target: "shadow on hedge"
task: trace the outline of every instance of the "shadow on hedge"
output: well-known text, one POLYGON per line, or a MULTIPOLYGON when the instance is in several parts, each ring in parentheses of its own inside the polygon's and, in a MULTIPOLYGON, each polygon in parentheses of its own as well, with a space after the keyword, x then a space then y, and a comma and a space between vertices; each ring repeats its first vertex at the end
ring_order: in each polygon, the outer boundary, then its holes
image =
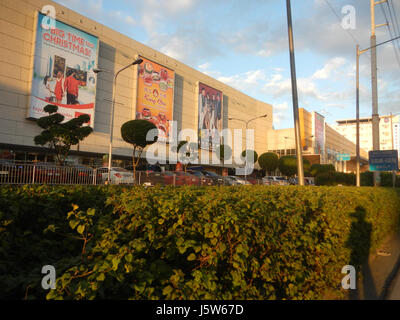
MULTIPOLYGON (((370 299, 378 299, 377 291, 372 276, 368 260, 371 247, 371 242, 372 224, 365 220, 366 214, 366 208, 359 206, 355 208, 355 212, 350 215, 353 219, 351 226, 350 233, 346 245, 351 251, 349 265, 354 266, 357 272, 357 275, 361 274, 363 286, 362 286, 364 297, 368 297, 370 299)), ((360 300, 360 292, 358 286, 357 289, 350 291, 350 299, 355 300, 360 300)))

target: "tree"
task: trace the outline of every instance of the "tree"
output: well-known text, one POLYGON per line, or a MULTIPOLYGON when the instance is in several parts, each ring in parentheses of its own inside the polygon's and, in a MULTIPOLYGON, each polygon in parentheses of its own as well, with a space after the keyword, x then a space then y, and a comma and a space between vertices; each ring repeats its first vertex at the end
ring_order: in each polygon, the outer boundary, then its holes
POLYGON ((258 159, 258 155, 256 151, 252 150, 244 150, 241 155, 246 161, 246 163, 251 163, 255 164, 256 163, 258 159))
POLYGON ((216 154, 220 161, 222 161, 223 173, 225 169, 225 161, 231 158, 232 156, 232 148, 228 145, 220 144, 216 149, 216 154))
POLYGON ((295 156, 285 155, 285 156, 280 157, 278 167, 281 173, 286 176, 290 177, 296 174, 297 172, 297 160, 295 156))
POLYGON ((131 120, 124 123, 121 127, 121 135, 123 140, 128 143, 133 145, 133 155, 132 159, 134 180, 136 177, 136 168, 140 160, 141 155, 143 151, 146 146, 155 143, 158 139, 158 130, 156 126, 152 122, 145 120, 131 120), (136 151, 138 151, 138 156, 136 160, 136 151), (153 135, 151 133, 152 130, 154 130, 153 135))
POLYGON ((230 159, 232 155, 232 150, 230 146, 228 145, 219 145, 216 150, 217 157, 224 163, 224 161, 230 159))
MULTIPOLYGON (((285 155, 280 158, 278 167, 282 174, 286 176, 290 177, 296 174, 298 169, 297 166, 297 156, 285 155)), ((304 173, 308 173, 310 169, 310 164, 309 160, 303 158, 303 167, 304 173)))
POLYGON ((179 153, 180 158, 181 158, 185 159, 182 161, 183 163, 185 174, 187 171, 187 167, 190 162, 194 162, 197 159, 198 155, 198 148, 197 143, 185 141, 180 141, 178 144, 177 148, 177 152, 179 153))
POLYGON ((43 110, 50 115, 39 118, 37 122, 38 126, 44 129, 40 134, 34 137, 34 143, 37 145, 47 145, 56 155, 57 164, 63 165, 72 145, 73 146, 77 144, 90 134, 94 130, 89 126, 82 126, 90 121, 89 115, 81 115, 68 121, 63 123, 65 117, 61 114, 57 113, 58 107, 54 105, 46 105, 43 110))
POLYGON ((311 163, 310 162, 308 159, 303 158, 303 168, 305 176, 309 176, 310 174, 311 163))
POLYGON ((261 154, 259 158, 258 157, 258 162, 261 168, 267 172, 270 173, 274 171, 278 168, 279 162, 279 158, 277 154, 272 152, 268 152, 261 154))
POLYGON ((314 177, 315 177, 321 173, 328 172, 334 172, 336 171, 334 166, 331 164, 312 164, 310 168, 310 174, 314 177))

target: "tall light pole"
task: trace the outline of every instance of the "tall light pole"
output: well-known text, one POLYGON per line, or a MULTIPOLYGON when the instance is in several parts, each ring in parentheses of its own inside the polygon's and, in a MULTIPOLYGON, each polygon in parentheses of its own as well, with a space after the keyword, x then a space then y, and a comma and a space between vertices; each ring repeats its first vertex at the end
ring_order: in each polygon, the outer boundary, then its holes
MULTIPOLYGON (((139 58, 134 61, 121 69, 115 74, 113 84, 113 93, 112 106, 110 116, 110 140, 109 145, 108 166, 108 176, 107 181, 109 185, 110 183, 110 177, 112 158, 112 148, 113 138, 114 116, 115 103, 116 91, 116 83, 118 75, 123 71, 134 65, 139 64, 140 64, 144 61, 140 58, 139 58)), ((97 73, 102 71, 104 71, 100 69, 96 69, 93 71, 97 73)))
POLYGON ((295 137, 296 143, 297 165, 298 177, 298 184, 304 186, 304 173, 302 157, 301 142, 299 122, 298 99, 296 73, 295 61, 294 48, 293 34, 292 23, 291 4, 290 0, 286 0, 287 13, 288 35, 290 55, 291 76, 292 90, 293 109, 294 121, 295 137))
MULTIPOLYGON (((235 118, 228 118, 228 120, 235 120, 240 121, 244 123, 245 123, 246 127, 246 136, 247 138, 247 134, 248 124, 252 121, 260 118, 264 118, 268 116, 269 115, 265 114, 264 115, 253 118, 246 121, 246 120, 235 118)), ((247 181, 247 161, 246 159, 245 177, 245 181, 247 181)), ((246 141, 246 146, 247 144, 247 139, 246 141)), ((247 159, 247 156, 246 158, 247 159)))
POLYGON ((357 43, 356 48, 356 186, 360 188, 360 137, 359 130, 360 132, 359 121, 359 59, 361 54, 367 50, 360 51, 359 49, 359 45, 357 43))

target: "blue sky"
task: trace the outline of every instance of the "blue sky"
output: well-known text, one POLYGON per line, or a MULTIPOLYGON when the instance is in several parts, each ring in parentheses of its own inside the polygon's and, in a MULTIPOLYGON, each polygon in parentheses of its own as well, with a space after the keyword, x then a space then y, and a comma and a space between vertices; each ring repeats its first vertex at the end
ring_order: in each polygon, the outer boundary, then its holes
MULTIPOLYGON (((282 0, 145 0, 86 0, 58 0, 57 2, 174 58, 231 86, 255 98, 274 105, 274 125, 276 129, 293 127, 293 121, 286 16, 286 1, 282 0)), ((361 48, 369 48, 370 26, 370 9, 369 0, 292 0, 292 9, 299 97, 299 106, 311 111, 315 110, 325 116, 328 123, 334 124, 336 119, 355 118, 355 46, 357 41, 361 48), (348 4, 355 8, 355 29, 346 30, 341 27, 341 19, 347 15, 341 9, 348 4)), ((377 51, 378 63, 378 86, 379 114, 400 113, 400 61, 396 61, 395 50, 400 54, 400 40, 380 46, 377 51)), ((370 53, 364 53, 360 60, 360 116, 366 117, 371 115, 371 78, 370 53)), ((393 37, 400 35, 400 0, 389 0, 389 5, 381 4, 376 7, 376 24, 388 22, 393 37)), ((391 38, 388 27, 379 27, 377 31, 377 44, 391 38)))

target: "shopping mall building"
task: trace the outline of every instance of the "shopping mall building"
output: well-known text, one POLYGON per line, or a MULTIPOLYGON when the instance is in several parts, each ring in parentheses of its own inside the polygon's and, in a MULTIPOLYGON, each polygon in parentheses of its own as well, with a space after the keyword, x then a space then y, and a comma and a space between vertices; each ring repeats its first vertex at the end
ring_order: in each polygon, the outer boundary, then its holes
MULTIPOLYGON (((232 133, 237 129, 245 130, 244 120, 258 118, 249 124, 249 128, 254 130, 254 146, 249 146, 259 154, 272 150, 280 154, 294 154, 294 129, 273 130, 273 105, 259 101, 229 86, 170 57, 52 1, 34 0, 0 0, 0 158, 23 161, 51 161, 53 157, 47 148, 35 145, 34 137, 42 132, 35 120, 46 115, 42 108, 48 104, 56 104, 66 120, 85 114, 89 115, 93 133, 72 149, 68 161, 101 166, 109 149, 112 102, 115 92, 115 107, 113 127, 113 157, 115 164, 123 166, 130 161, 133 148, 122 140, 120 130, 123 123, 136 118, 147 119, 156 124, 162 137, 158 143, 161 151, 166 141, 188 140, 187 135, 177 138, 169 129, 169 120, 174 120, 177 133, 187 130, 198 133, 200 129, 230 129, 232 133), (144 59, 143 64, 131 66, 119 74, 114 88, 114 76, 118 71, 139 58, 144 59), (56 20, 50 19, 40 12, 55 16, 56 20), (97 74, 96 69, 104 70, 97 74)), ((334 163, 339 170, 349 171, 350 166, 336 161, 336 154, 347 153, 355 157, 355 145, 328 125, 320 114, 300 109, 303 153, 316 163, 334 163)), ((244 132, 242 136, 234 136, 231 143, 233 150, 247 150, 244 132)), ((211 136, 203 146, 203 140, 198 141, 209 154, 210 160, 215 149, 215 140, 222 137, 211 136)), ((367 155, 363 150, 361 156, 366 160, 367 155)), ((214 163, 216 170, 223 165, 214 163)), ((234 167, 236 163, 224 165, 234 167)))

